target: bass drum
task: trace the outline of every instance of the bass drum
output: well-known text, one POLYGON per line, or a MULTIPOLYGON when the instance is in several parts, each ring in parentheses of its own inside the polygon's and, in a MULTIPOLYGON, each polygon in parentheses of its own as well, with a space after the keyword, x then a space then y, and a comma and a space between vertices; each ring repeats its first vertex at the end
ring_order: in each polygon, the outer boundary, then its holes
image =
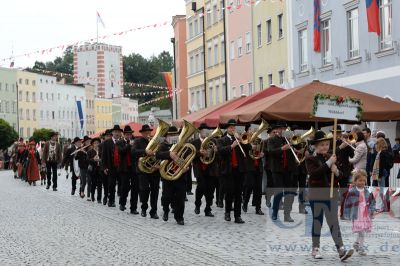
POLYGON ((75 176, 80 177, 80 170, 79 166, 78 161, 77 159, 73 159, 73 168, 75 175, 75 176))

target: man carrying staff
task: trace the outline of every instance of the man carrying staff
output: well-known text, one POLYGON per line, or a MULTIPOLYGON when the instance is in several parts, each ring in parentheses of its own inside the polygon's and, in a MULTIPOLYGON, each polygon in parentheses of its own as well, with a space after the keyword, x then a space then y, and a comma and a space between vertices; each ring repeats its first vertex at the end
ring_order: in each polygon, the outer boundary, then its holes
POLYGON ((139 158, 147 156, 155 156, 155 151, 147 150, 146 148, 151 138, 151 134, 152 130, 149 125, 144 124, 139 132, 142 134, 142 137, 136 138, 134 141, 133 148, 132 148, 134 157, 137 163, 137 172, 139 183, 139 194, 140 200, 142 204, 141 209, 142 209, 141 214, 142 218, 147 216, 148 202, 150 195, 150 204, 151 208, 150 213, 150 217, 154 219, 158 219, 157 211, 157 207, 159 190, 160 176, 158 171, 151 173, 145 173, 140 170, 138 166, 139 164, 139 158))
POLYGON ((58 133, 56 132, 52 132, 50 138, 51 139, 45 143, 43 151, 42 165, 46 167, 47 171, 47 184, 46 189, 50 188, 52 181, 53 183, 53 191, 57 191, 57 169, 62 160, 61 146, 58 142, 58 133))
POLYGON ((199 137, 192 141, 192 143, 196 148, 196 155, 193 161, 193 171, 197 181, 197 186, 195 192, 195 213, 200 214, 201 199, 204 195, 206 202, 206 206, 204 210, 205 216, 210 217, 214 217, 211 211, 211 207, 213 202, 213 192, 214 188, 213 181, 214 177, 210 176, 210 170, 209 165, 203 163, 200 159, 201 157, 206 155, 210 151, 202 150, 201 146, 203 142, 207 136, 208 132, 208 128, 206 124, 202 123, 199 128, 199 137))
POLYGON ((218 152, 221 157, 221 175, 223 176, 223 180, 226 194, 225 197, 225 221, 231 221, 231 217, 232 205, 234 201, 234 211, 235 223, 242 224, 245 222, 241 219, 242 186, 243 182, 243 177, 240 173, 238 168, 239 166, 239 153, 243 151, 236 146, 240 145, 237 139, 234 134, 236 133, 236 121, 232 119, 228 121, 226 135, 219 139, 217 143, 218 147, 218 152))
POLYGON ((274 188, 274 196, 272 208, 273 208, 272 216, 272 220, 277 220, 278 212, 281 201, 284 195, 284 222, 294 222, 290 215, 294 199, 295 193, 296 182, 293 174, 297 166, 293 153, 290 149, 290 144, 287 143, 287 139, 281 134, 286 130, 287 126, 286 122, 281 121, 271 126, 272 134, 273 136, 269 139, 267 147, 268 153, 269 165, 271 170, 274 188))
POLYGON ((102 147, 102 157, 103 173, 107 176, 108 186, 108 207, 115 207, 115 191, 116 183, 120 174, 120 168, 124 158, 121 158, 118 148, 117 143, 120 139, 122 134, 122 130, 119 125, 115 125, 112 130, 112 138, 105 141, 102 147))

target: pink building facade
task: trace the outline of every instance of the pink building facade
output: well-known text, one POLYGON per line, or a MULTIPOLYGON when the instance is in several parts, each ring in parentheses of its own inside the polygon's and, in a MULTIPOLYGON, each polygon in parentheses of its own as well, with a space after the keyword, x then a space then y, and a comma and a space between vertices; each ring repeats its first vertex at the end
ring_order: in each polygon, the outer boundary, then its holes
POLYGON ((173 39, 175 51, 174 50, 175 62, 175 66, 173 72, 173 83, 175 88, 177 88, 177 94, 173 94, 174 106, 174 118, 176 119, 187 115, 189 109, 188 98, 188 91, 187 68, 187 57, 186 34, 186 15, 179 15, 173 17, 172 25, 174 29, 174 39, 173 39))
POLYGON ((252 31, 252 17, 251 8, 244 5, 244 1, 240 1, 241 6, 240 10, 236 10, 236 6, 239 1, 230 1, 230 5, 234 5, 232 9, 226 11, 227 15, 227 40, 228 86, 228 98, 230 99, 244 95, 250 95, 254 93, 253 70, 253 54, 252 31))

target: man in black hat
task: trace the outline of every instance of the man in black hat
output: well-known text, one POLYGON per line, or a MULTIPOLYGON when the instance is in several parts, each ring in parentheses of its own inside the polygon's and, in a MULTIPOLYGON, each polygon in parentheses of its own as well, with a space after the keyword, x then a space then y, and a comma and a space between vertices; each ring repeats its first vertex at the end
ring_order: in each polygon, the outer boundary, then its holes
POLYGON ((115 125, 112 130, 112 138, 105 141, 102 147, 102 159, 103 173, 107 176, 108 186, 108 207, 115 207, 115 191, 116 183, 118 179, 118 176, 124 163, 123 157, 120 156, 120 154, 117 143, 120 139, 123 132, 119 125, 115 125))
POLYGON ((134 156, 136 162, 136 171, 138 176, 139 184, 139 195, 141 203, 141 217, 147 217, 148 201, 150 195, 150 204, 151 208, 150 213, 151 218, 155 219, 159 218, 157 214, 157 207, 159 190, 160 176, 158 171, 150 174, 140 171, 138 162, 141 157, 151 156, 155 156, 155 152, 146 149, 147 146, 151 138, 151 134, 152 130, 149 125, 144 124, 139 132, 142 134, 142 137, 136 138, 133 145, 132 152, 134 156))
MULTIPOLYGON (((103 205, 105 205, 107 204, 108 196, 108 176, 106 175, 105 174, 103 170, 100 171, 100 172, 102 184, 104 192, 103 201, 103 205)), ((99 146, 99 152, 100 160, 102 157, 102 153, 105 140, 106 141, 110 139, 112 139, 112 133, 111 129, 107 129, 102 136, 102 141, 99 146)), ((102 169, 101 159, 100 162, 100 168, 102 169)))
POLYGON ((201 149, 201 146, 208 134, 208 128, 206 124, 202 123, 199 128, 199 137, 191 142, 196 148, 196 155, 192 163, 193 165, 193 171, 197 181, 197 186, 195 192, 195 213, 198 214, 200 213, 201 200, 204 195, 206 202, 206 206, 204 210, 206 216, 210 217, 214 217, 211 211, 211 207, 213 202, 214 178, 210 176, 209 170, 209 165, 203 163, 200 159, 201 157, 206 155, 209 151, 201 149))
MULTIPOLYGON (((123 162, 124 166, 121 170, 119 175, 120 181, 118 184, 118 189, 120 193, 120 198, 119 202, 121 211, 124 211, 126 207, 125 207, 127 200, 128 195, 131 188, 131 182, 133 179, 133 167, 132 152, 133 134, 132 136, 133 131, 129 125, 125 125, 123 133, 123 137, 118 143, 118 147, 122 159, 123 156, 123 162)), ((137 200, 137 194, 136 197, 136 204, 132 205, 132 199, 133 197, 132 192, 131 197, 131 211, 136 210, 137 200)))
POLYGON ((294 222, 290 215, 294 201, 296 182, 293 174, 297 167, 294 155, 290 150, 291 146, 287 143, 287 139, 283 136, 283 132, 287 127, 285 122, 281 121, 271 126, 273 136, 269 139, 267 147, 268 151, 269 165, 271 170, 274 188, 274 193, 272 219, 276 221, 281 200, 284 195, 284 222, 294 222))
POLYGON ((91 199, 94 203, 95 199, 95 193, 97 189, 97 202, 101 204, 102 190, 102 185, 100 161, 101 161, 100 156, 99 146, 101 143, 101 139, 99 138, 93 138, 91 141, 91 148, 87 153, 87 154, 89 161, 88 175, 90 175, 90 181, 91 183, 87 185, 91 188, 90 195, 91 199))
POLYGON ((273 188, 273 182, 271 168, 269 163, 268 146, 269 138, 270 140, 273 136, 271 127, 270 126, 267 130, 268 137, 266 140, 262 140, 264 141, 264 159, 265 163, 264 165, 264 169, 266 173, 266 179, 267 177, 265 188, 265 192, 266 206, 270 209, 272 205, 271 203, 271 199, 274 193, 273 188))
POLYGON ((76 190, 76 184, 78 177, 76 172, 74 168, 74 162, 76 154, 76 150, 77 150, 81 147, 82 143, 82 141, 79 137, 75 137, 70 148, 68 150, 65 158, 68 163, 69 163, 69 167, 72 174, 71 180, 72 184, 71 196, 72 195, 74 195, 76 190))
MULTIPOLYGON (((82 148, 77 152, 75 157, 78 161, 78 163, 80 170, 80 197, 83 198, 85 197, 85 189, 87 184, 91 183, 90 179, 90 175, 88 175, 89 158, 88 157, 87 153, 90 148, 91 139, 87 136, 84 136, 83 141, 82 148)), ((89 185, 88 185, 87 192, 86 196, 89 197, 86 199, 90 200, 90 193, 91 189, 89 185)))
POLYGON ((232 119, 228 121, 226 135, 221 138, 217 141, 218 152, 221 158, 220 171, 222 176, 225 189, 225 221, 231 221, 232 205, 234 201, 234 211, 235 223, 241 224, 245 223, 241 218, 242 187, 243 181, 243 177, 239 171, 239 163, 241 150, 236 146, 240 145, 237 140, 239 136, 235 136, 236 132, 236 121, 232 119))
POLYGON ((47 171, 47 184, 46 189, 49 189, 51 185, 51 181, 53 181, 53 191, 57 191, 57 176, 58 178, 57 171, 58 165, 61 164, 62 160, 61 146, 58 142, 58 134, 57 132, 53 132, 52 131, 50 140, 46 142, 43 149, 42 164, 42 165, 46 167, 47 171))
MULTIPOLYGON (((185 204, 186 190, 186 180, 183 174, 179 179, 171 181, 162 179, 162 192, 161 203, 163 207, 163 220, 166 221, 168 220, 169 206, 172 205, 174 212, 174 217, 178 225, 184 225, 184 219, 183 217, 185 204)), ((172 147, 172 143, 176 143, 179 134, 179 130, 175 126, 171 126, 165 136, 165 141, 161 143, 156 153, 156 159, 177 161, 179 158, 175 152, 171 152, 170 149, 172 147)))

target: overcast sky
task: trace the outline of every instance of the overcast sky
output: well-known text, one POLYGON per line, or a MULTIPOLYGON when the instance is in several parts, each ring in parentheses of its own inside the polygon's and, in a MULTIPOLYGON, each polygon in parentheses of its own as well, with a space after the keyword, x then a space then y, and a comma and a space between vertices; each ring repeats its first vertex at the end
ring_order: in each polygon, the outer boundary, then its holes
MULTIPOLYGON (((96 10, 99 12, 107 28, 103 29, 99 24, 99 35, 105 35, 151 24, 168 21, 166 26, 155 29, 147 29, 105 39, 105 43, 121 45, 124 55, 134 52, 147 57, 165 50, 172 52, 172 46, 170 39, 174 34, 170 23, 173 15, 185 14, 185 0, 67 0, 63 1, 37 0, 12 0, 8 1, 1 1, 0 14, 0 66, 9 67, 10 61, 2 62, 3 58, 10 57, 13 48, 15 55, 23 54, 49 48, 63 44, 73 43, 77 41, 90 39, 96 36, 96 10)), ((23 67, 32 66, 36 60, 43 61, 49 61, 62 54, 59 49, 54 52, 42 55, 35 54, 29 57, 21 57, 15 58, 15 67, 23 67)))

